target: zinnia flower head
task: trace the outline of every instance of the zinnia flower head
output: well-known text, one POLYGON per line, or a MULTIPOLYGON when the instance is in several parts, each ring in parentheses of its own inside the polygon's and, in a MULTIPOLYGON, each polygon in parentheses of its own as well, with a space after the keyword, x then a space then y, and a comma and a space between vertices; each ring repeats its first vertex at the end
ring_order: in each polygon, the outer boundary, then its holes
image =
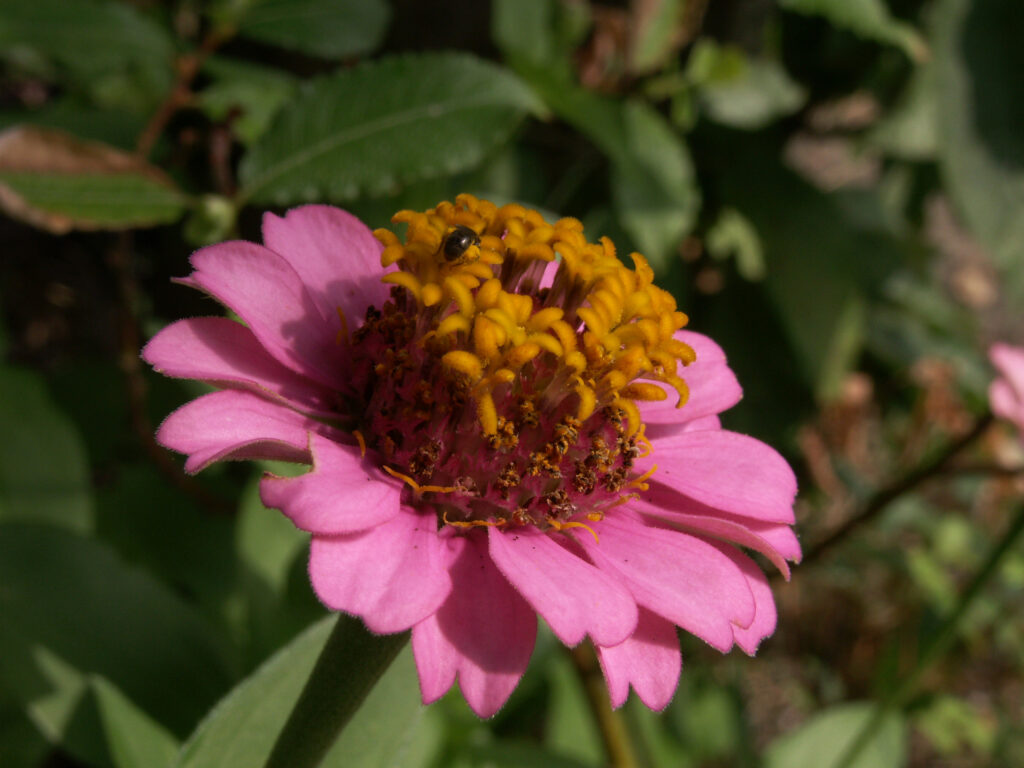
POLYGON ((264 476, 261 498, 312 535, 309 568, 313 589, 328 607, 360 617, 374 633, 410 630, 424 702, 439 699, 457 680, 472 710, 485 718, 500 709, 524 673, 533 649, 538 613, 565 645, 593 640, 615 707, 623 703, 631 685, 648 707, 662 709, 674 694, 681 666, 676 625, 724 652, 736 644, 750 655, 775 628, 776 612, 766 577, 739 546, 760 552, 785 574, 801 552, 791 529, 796 482, 786 462, 765 443, 721 429, 717 414, 737 403, 742 392, 718 345, 689 330, 671 295, 653 285, 653 271, 638 253, 624 266, 608 238, 588 243, 579 221, 567 217, 549 225, 536 211, 460 196, 423 213, 402 211, 392 221, 407 224, 404 241, 386 229, 372 233, 353 216, 332 207, 311 205, 263 220, 264 245, 233 241, 201 249, 192 256, 193 274, 181 282, 209 293, 243 319, 201 318, 182 320, 161 331, 144 350, 144 358, 167 375, 205 380, 221 388, 174 411, 158 431, 161 444, 188 455, 185 468, 193 473, 221 459, 270 458, 311 463, 312 471, 295 478, 264 476))
POLYGON ((992 410, 995 415, 1012 423, 1021 431, 1022 440, 1024 437, 1024 349, 1003 343, 995 343, 989 350, 990 359, 1000 375, 991 384, 989 390, 989 399, 992 410))

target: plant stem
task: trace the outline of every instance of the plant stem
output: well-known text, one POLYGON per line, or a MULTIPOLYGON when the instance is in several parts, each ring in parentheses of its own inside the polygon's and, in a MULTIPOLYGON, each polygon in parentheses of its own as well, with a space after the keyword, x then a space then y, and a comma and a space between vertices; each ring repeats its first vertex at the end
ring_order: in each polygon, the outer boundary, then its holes
POLYGON ((824 553, 845 538, 853 531, 874 518, 891 503, 901 496, 917 487, 926 480, 939 473, 955 455, 972 443, 986 431, 993 420, 992 413, 987 413, 978 420, 970 431, 947 445, 922 464, 870 496, 860 511, 855 513, 842 525, 815 544, 807 548, 801 561, 804 565, 818 558, 824 553))
POLYGON ((925 648, 919 657, 912 672, 886 697, 840 758, 833 768, 849 768, 875 734, 889 712, 905 704, 915 692, 918 684, 924 674, 931 666, 948 648, 956 637, 956 631, 962 619, 993 575, 1002 561, 1024 531, 1024 505, 1022 503, 1001 539, 991 551, 981 568, 961 595, 955 608, 943 622, 933 639, 925 648))
POLYGON ((409 632, 380 636, 371 634, 360 621, 341 615, 338 619, 306 683, 263 768, 317 768, 374 685, 409 640, 409 632), (339 695, 339 682, 346 680, 345 695, 339 695), (353 662, 358 659, 358 670, 353 674, 353 662))
POLYGON ((611 709, 607 688, 604 683, 594 649, 588 641, 568 650, 570 657, 583 685, 586 697, 602 737, 611 768, 638 768, 639 765, 627 726, 620 712, 611 709))

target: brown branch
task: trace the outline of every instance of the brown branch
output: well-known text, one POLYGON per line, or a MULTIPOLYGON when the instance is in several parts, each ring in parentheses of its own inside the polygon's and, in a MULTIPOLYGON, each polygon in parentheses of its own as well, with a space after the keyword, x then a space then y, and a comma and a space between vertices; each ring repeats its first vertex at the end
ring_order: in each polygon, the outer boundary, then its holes
POLYGON ((214 28, 206 35, 198 48, 182 55, 175 61, 176 76, 175 83, 141 132, 136 143, 136 154, 144 158, 148 156, 162 133, 177 111, 191 103, 192 99, 191 85, 207 58, 218 48, 233 36, 234 29, 214 28))
POLYGON ((184 474, 168 452, 156 442, 154 426, 148 417, 146 405, 147 388, 140 358, 141 338, 135 313, 139 297, 139 289, 135 279, 132 260, 132 236, 128 232, 120 234, 108 260, 116 275, 119 304, 119 366, 123 372, 128 398, 128 410, 133 431, 148 457, 167 480, 194 499, 209 511, 218 514, 235 514, 234 504, 212 493, 191 477, 184 474))
POLYGON ((971 430, 947 445, 931 458, 870 496, 859 511, 855 513, 843 524, 819 541, 805 550, 802 562, 803 566, 817 559, 851 533, 876 517, 891 503, 898 498, 947 468, 947 464, 953 457, 983 434, 993 421, 992 413, 987 413, 978 420, 971 430))

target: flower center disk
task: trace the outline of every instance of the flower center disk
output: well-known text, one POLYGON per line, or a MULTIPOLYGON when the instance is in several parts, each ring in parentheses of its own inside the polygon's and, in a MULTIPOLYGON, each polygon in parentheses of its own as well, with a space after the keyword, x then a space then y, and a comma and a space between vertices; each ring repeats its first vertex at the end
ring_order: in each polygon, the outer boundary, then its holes
POLYGON ((635 459, 650 450, 637 402, 666 399, 672 392, 681 408, 689 393, 677 370, 695 359, 693 350, 673 335, 688 322, 671 295, 653 284, 653 271, 641 254, 631 254, 632 270, 619 261, 609 238, 587 243, 580 221, 567 217, 549 225, 538 212, 513 204, 500 207, 467 194, 425 212, 401 211, 391 221, 407 225, 404 242, 388 229, 374 232, 383 245, 382 266, 397 266, 381 279, 392 286, 391 299, 381 307, 368 309, 364 324, 349 337, 339 332, 339 342, 352 345, 350 386, 343 394, 364 444, 383 455, 385 471, 409 484, 421 507, 432 507, 441 523, 458 527, 481 525, 527 525, 556 529, 597 520, 647 479, 633 470, 635 459))

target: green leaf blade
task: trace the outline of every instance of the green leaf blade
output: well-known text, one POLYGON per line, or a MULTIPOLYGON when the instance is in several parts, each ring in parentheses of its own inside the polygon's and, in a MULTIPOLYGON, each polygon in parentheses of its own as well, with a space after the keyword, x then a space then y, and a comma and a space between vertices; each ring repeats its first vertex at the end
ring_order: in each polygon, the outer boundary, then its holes
POLYGON ((261 42, 306 54, 326 58, 341 58, 362 55, 375 50, 385 35, 390 19, 390 8, 381 0, 256 0, 245 13, 239 26, 240 35, 261 42))
POLYGON ((542 110, 531 91, 510 72, 467 55, 435 54, 392 57, 320 80, 284 110, 268 131, 260 138, 240 168, 243 200, 284 205, 324 198, 341 202, 365 193, 381 193, 410 182, 473 168, 490 150, 507 138, 526 112, 542 110))

